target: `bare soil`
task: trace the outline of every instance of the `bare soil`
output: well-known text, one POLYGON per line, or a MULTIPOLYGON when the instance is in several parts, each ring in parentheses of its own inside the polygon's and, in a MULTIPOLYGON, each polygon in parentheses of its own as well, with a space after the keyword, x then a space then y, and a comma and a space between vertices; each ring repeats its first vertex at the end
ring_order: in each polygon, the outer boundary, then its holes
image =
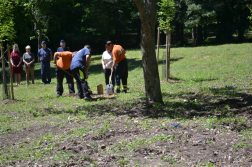
MULTIPOLYGON (((67 162, 57 161, 41 161, 35 162, 25 161, 12 161, 10 166, 34 166, 38 167, 47 166, 64 166, 69 167, 96 166, 95 165, 104 167, 117 166, 133 166, 137 164, 140 166, 168 166, 172 165, 181 166, 203 166, 204 163, 216 166, 248 167, 252 166, 252 139, 242 141, 243 135, 239 132, 252 126, 251 122, 252 112, 251 103, 252 99, 251 95, 230 98, 216 97, 215 101, 212 97, 200 97, 196 93, 185 99, 188 100, 196 98, 205 103, 201 106, 203 110, 199 112, 193 109, 183 109, 179 110, 179 114, 185 118, 192 118, 188 123, 180 123, 182 127, 171 127, 175 122, 167 122, 165 117, 168 115, 161 115, 166 111, 166 106, 156 109, 154 107, 154 103, 149 101, 141 101, 137 102, 132 106, 120 106, 124 103, 120 101, 114 101, 113 103, 90 105, 98 112, 91 112, 89 115, 91 119, 103 120, 108 119, 112 127, 102 133, 89 133, 74 138, 61 141, 51 148, 53 153, 47 156, 50 158, 55 156, 56 152, 65 152, 73 155, 67 162), (217 108, 229 104, 229 113, 237 117, 245 117, 246 121, 243 125, 238 122, 217 124, 210 125, 213 128, 202 128, 198 121, 192 117, 214 117, 222 118, 229 114, 222 111, 216 112, 212 112, 207 109, 212 108, 217 108), (120 147, 124 141, 132 144, 134 140, 149 139, 158 136, 174 136, 166 140, 162 140, 151 143, 147 145, 140 144, 133 148, 128 145, 120 147), (109 119, 111 114, 115 115, 117 119, 109 119), (141 124, 146 120, 151 120, 146 124, 141 124), (246 145, 236 145, 241 141, 246 145)), ((30 128, 8 134, 4 134, 0 136, 0 149, 13 146, 22 143, 26 143, 26 147, 30 147, 30 140, 36 139, 49 132, 56 134, 70 134, 75 127, 84 126, 88 126, 80 120, 65 125, 59 128, 48 125, 41 127, 36 125, 30 128)), ((99 121, 94 127, 93 132, 98 130, 103 126, 103 122, 99 121)), ((95 98, 113 98, 113 96, 103 96, 91 95, 95 98)), ((47 147, 49 143, 43 141, 39 149, 47 147)), ((171 110, 168 114, 177 114, 171 110)), ((13 101, 2 101, 2 103, 8 103, 13 101)), ((5 164, 0 164, 1 167, 6 166, 5 164)), ((70 95, 76 98, 76 95, 70 95)))

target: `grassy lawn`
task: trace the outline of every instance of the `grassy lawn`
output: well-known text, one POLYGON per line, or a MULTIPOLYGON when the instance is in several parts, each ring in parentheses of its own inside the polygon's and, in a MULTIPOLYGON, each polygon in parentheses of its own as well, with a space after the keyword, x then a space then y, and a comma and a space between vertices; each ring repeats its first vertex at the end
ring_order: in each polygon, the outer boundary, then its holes
MULTIPOLYGON (((15 100, 5 100, 0 103, 0 166, 32 166, 36 165, 67 166, 207 166, 252 166, 252 130, 251 126, 252 108, 252 48, 250 43, 242 44, 228 44, 219 46, 171 48, 171 77, 168 82, 162 81, 162 60, 159 61, 159 69, 164 106, 147 100, 144 91, 144 80, 140 50, 131 50, 126 52, 129 66, 129 73, 128 84, 129 90, 127 94, 119 94, 113 98, 104 97, 92 102, 88 102, 79 99, 75 96, 68 97, 68 89, 64 79, 64 93, 62 97, 56 98, 56 86, 55 69, 52 68, 53 79, 51 85, 43 85, 40 76, 40 65, 36 64, 35 73, 36 77, 35 85, 26 86, 25 77, 23 73, 21 85, 14 87, 15 100), (179 126, 173 127, 174 123, 178 122, 179 126)), ((92 55, 88 82, 91 89, 95 93, 97 84, 104 84, 104 76, 101 64, 101 55, 92 55)), ((2 82, 1 80, 0 96, 2 100, 2 82)), ((161 57, 165 49, 160 49, 161 57)))

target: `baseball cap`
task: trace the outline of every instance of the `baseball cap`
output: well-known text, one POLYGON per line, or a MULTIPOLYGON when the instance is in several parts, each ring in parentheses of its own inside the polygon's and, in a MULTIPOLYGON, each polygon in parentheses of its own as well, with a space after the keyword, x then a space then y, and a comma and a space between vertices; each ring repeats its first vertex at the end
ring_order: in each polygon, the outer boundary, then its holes
POLYGON ((41 44, 46 44, 45 40, 44 42, 43 40, 41 44))
POLYGON ((108 45, 112 44, 112 45, 114 44, 110 41, 108 41, 107 40, 106 45, 108 45))
POLYGON ((60 43, 65 43, 65 41, 63 40, 61 40, 60 43))

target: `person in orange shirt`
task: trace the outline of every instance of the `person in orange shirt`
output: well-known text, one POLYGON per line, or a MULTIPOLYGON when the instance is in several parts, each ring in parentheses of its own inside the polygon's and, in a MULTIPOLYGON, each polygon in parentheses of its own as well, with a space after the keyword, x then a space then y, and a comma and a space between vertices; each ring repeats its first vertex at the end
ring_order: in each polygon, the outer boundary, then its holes
POLYGON ((64 76, 66 76, 67 84, 68 82, 69 93, 75 93, 73 78, 72 74, 70 70, 71 61, 75 54, 75 51, 74 53, 67 51, 65 52, 56 52, 54 55, 54 66, 56 66, 57 85, 57 97, 62 96, 63 92, 63 82, 64 76), (58 57, 60 59, 57 61, 58 57))
POLYGON ((127 86, 128 70, 128 66, 125 54, 125 50, 119 45, 114 45, 111 41, 107 41, 106 44, 107 47, 110 52, 112 52, 113 56, 113 64, 111 70, 113 73, 114 71, 115 81, 115 93, 120 93, 120 79, 122 82, 123 89, 122 92, 127 93, 127 86))

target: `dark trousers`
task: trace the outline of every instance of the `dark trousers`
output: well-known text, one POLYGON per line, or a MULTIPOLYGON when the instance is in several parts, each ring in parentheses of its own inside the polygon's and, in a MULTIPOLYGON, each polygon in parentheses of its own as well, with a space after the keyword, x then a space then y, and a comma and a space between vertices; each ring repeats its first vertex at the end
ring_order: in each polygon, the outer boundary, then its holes
MULTIPOLYGON (((104 69, 105 81, 106 85, 110 84, 109 83, 111 73, 111 69, 104 69)), ((114 73, 112 73, 112 77, 111 80, 113 85, 115 85, 114 73)))
MULTIPOLYGON (((74 86, 74 84, 73 77, 68 74, 58 67, 56 69, 57 85, 57 94, 62 95, 63 93, 63 80, 65 75, 66 77, 66 78, 68 85, 69 90, 69 94, 71 93, 75 93, 74 86)), ((71 74, 71 72, 69 68, 68 70, 64 70, 71 74)))
POLYGON ((44 61, 46 62, 41 61, 41 72, 42 82, 46 84, 51 82, 51 72, 50 65, 50 61, 44 61))
POLYGON ((86 97, 90 97, 90 92, 88 90, 88 85, 86 77, 85 68, 76 68, 72 70, 71 70, 74 77, 75 78, 78 91, 79 98, 83 98, 84 96, 86 97), (83 72, 84 76, 84 78, 81 78, 79 70, 83 72))
POLYGON ((122 81, 123 89, 123 90, 127 90, 127 86, 128 70, 128 66, 127 61, 128 60, 124 59, 115 66, 115 80, 116 90, 120 90, 120 80, 122 81))

